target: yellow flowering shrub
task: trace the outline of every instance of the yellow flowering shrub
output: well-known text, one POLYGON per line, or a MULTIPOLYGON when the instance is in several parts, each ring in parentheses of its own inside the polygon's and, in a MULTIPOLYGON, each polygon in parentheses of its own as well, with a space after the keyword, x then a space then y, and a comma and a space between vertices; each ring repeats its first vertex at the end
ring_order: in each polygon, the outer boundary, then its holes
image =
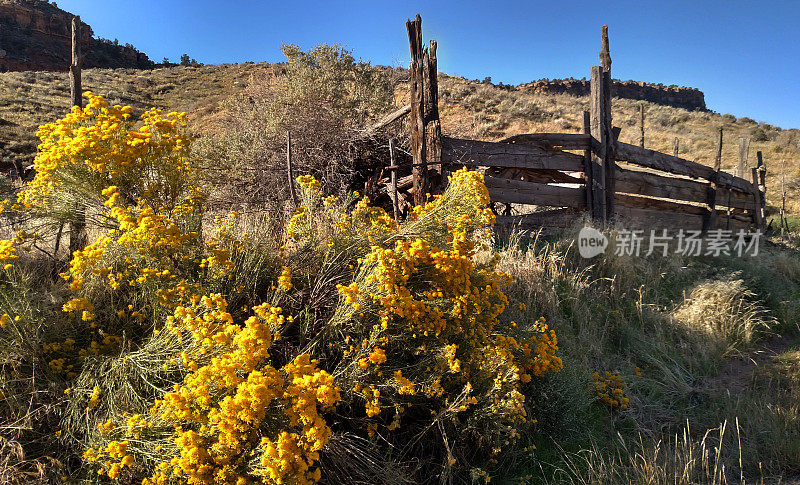
POLYGON ((86 91, 87 104, 84 108, 73 107, 70 113, 53 123, 40 126, 37 135, 41 141, 35 160, 36 176, 18 195, 18 204, 26 209, 54 214, 70 208, 63 205, 76 202, 91 203, 87 198, 106 195, 114 206, 126 199, 130 206, 138 200, 158 212, 173 208, 182 202, 191 184, 191 164, 189 158, 191 139, 186 133, 186 114, 173 112, 165 115, 155 107, 145 112, 138 123, 131 119, 131 106, 111 106, 101 97, 86 91))
POLYGON ((599 402, 607 406, 613 411, 622 411, 628 408, 629 403, 629 399, 625 394, 626 385, 618 371, 611 372, 606 370, 603 374, 596 372, 593 373, 594 388, 599 402))
MULTIPOLYGON (((87 207, 87 218, 101 230, 96 240, 74 253, 62 278, 68 283, 69 295, 59 307, 76 332, 62 340, 48 341, 43 347, 50 370, 70 382, 70 434, 85 435, 85 460, 93 464, 97 474, 113 479, 136 478, 154 483, 237 483, 263 481, 274 483, 311 483, 319 479, 318 454, 332 433, 321 414, 332 410, 341 397, 331 375, 319 368, 317 360, 301 352, 282 365, 271 366, 269 350, 279 331, 293 318, 284 316, 280 307, 243 298, 242 268, 250 254, 264 252, 249 236, 235 233, 236 214, 215 218, 209 235, 202 234, 203 194, 193 183, 195 175, 190 156, 191 138, 185 132, 185 115, 148 109, 137 123, 130 119, 131 107, 109 107, 102 98, 89 93, 85 109, 74 108, 67 116, 38 130, 41 143, 36 159, 36 178, 20 192, 15 208, 39 219, 68 220, 77 200, 87 207), (129 394, 138 377, 149 384, 133 396, 129 394), (104 369, 127 368, 109 381, 104 369), (231 315, 228 300, 237 302, 231 315), (116 380, 115 388, 101 385, 116 380)), ((20 239, 0 243, 1 261, 14 261, 20 239)), ((278 280, 284 292, 293 288, 288 267, 278 280)), ((259 297, 270 298, 270 293, 261 291, 259 297)))
POLYGON ((381 208, 369 206, 368 199, 336 201, 322 198, 314 179, 300 178, 304 204, 291 221, 288 235, 290 250, 305 251, 316 243, 324 255, 322 262, 348 260, 352 266, 350 279, 338 283, 339 302, 322 335, 331 359, 339 362, 335 372, 341 376, 341 387, 350 403, 361 403, 363 428, 369 437, 380 434, 390 441, 407 427, 417 431, 433 429, 446 434, 442 459, 448 464, 454 453, 460 454, 477 444, 490 455, 498 452, 530 425, 528 407, 536 405, 522 394, 533 379, 561 369, 556 336, 543 319, 520 326, 502 316, 509 302, 502 290, 510 278, 496 269, 498 259, 491 254, 490 241, 494 216, 488 208, 489 196, 480 174, 462 170, 451 175, 447 192, 432 197, 426 205, 415 208, 400 228, 381 208))

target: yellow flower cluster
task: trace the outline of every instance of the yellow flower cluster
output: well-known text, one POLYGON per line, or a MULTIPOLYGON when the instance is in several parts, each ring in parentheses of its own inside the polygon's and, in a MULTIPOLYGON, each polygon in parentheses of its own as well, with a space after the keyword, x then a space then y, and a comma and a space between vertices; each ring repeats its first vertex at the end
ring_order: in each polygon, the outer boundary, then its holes
POLYGON ((144 483, 151 484, 169 483, 170 477, 180 477, 193 484, 221 483, 234 484, 249 482, 263 476, 278 484, 289 480, 301 484, 313 484, 320 476, 319 469, 311 469, 319 457, 318 453, 332 435, 320 412, 332 409, 341 398, 330 374, 317 368, 317 361, 303 353, 279 370, 268 364, 268 350, 272 341, 271 328, 281 328, 286 320, 279 309, 264 303, 253 308, 254 315, 247 319, 243 327, 235 325, 227 309, 227 303, 219 294, 201 298, 190 307, 177 307, 167 327, 176 334, 188 333, 210 351, 223 350, 206 365, 200 367, 188 356, 185 363, 191 371, 176 388, 153 407, 154 417, 173 426, 178 454, 158 466, 155 474, 144 483), (276 432, 269 425, 277 420, 286 419, 283 428, 276 432), (258 464, 250 469, 244 466, 253 459, 258 464), (254 442, 253 435, 261 438, 254 442))
POLYGON ((321 192, 321 186, 320 182, 310 175, 301 175, 296 178, 297 183, 300 184, 303 189, 317 192, 321 192))
POLYGON ((118 351, 123 339, 118 336, 106 333, 99 342, 95 340, 91 340, 88 348, 78 348, 75 339, 68 338, 61 342, 52 342, 44 343, 42 347, 43 352, 52 358, 49 362, 50 367, 53 372, 65 374, 67 378, 72 379, 78 375, 77 371, 87 357, 91 355, 111 354, 118 351))
POLYGON ((617 371, 614 372, 606 371, 602 375, 598 372, 593 373, 594 387, 597 395, 600 401, 608 406, 613 410, 626 410, 629 404, 629 399, 625 394, 625 384, 622 378, 617 371))
MULTIPOLYGON (((65 184, 72 179, 97 182, 103 188, 115 186, 125 189, 124 195, 136 193, 154 207, 160 209, 175 202, 174 198, 185 185, 191 169, 188 158, 191 139, 185 134, 186 116, 183 112, 164 115, 157 109, 148 110, 141 117, 142 124, 138 127, 130 117, 131 106, 110 106, 103 98, 86 91, 87 102, 85 108, 74 107, 69 114, 53 123, 41 126, 37 134, 41 141, 35 161, 36 177, 18 195, 18 205, 26 209, 44 209, 57 202, 56 196, 61 192, 70 190, 65 184)), ((108 194, 115 201, 119 195, 108 194)))
POLYGON ((102 465, 98 470, 98 475, 107 474, 110 479, 118 479, 124 467, 131 467, 134 463, 134 457, 128 453, 129 441, 112 441, 104 448, 100 448, 96 449, 92 448, 87 449, 83 454, 84 459, 90 462, 97 462, 102 465))
POLYGON ((461 364, 459 360, 455 357, 458 347, 456 344, 445 345, 444 349, 447 356, 447 361, 450 372, 456 373, 461 371, 461 364))
POLYGON ((292 274, 291 270, 287 265, 283 269, 281 274, 278 279, 278 286, 285 291, 289 291, 293 288, 292 279, 292 274))
POLYGON ((402 370, 397 370, 394 374, 395 379, 401 387, 397 390, 399 394, 405 394, 412 395, 416 393, 415 388, 415 384, 410 380, 402 375, 402 370))
POLYGON ((371 243, 387 238, 398 230, 394 219, 378 207, 370 206, 368 198, 364 197, 356 201, 351 197, 339 200, 335 197, 322 198, 319 182, 310 175, 298 177, 302 192, 303 204, 299 206, 288 224, 287 235, 289 242, 298 246, 309 243, 313 245, 320 241, 326 241, 329 248, 334 242, 334 238, 341 243, 343 247, 353 247, 363 250, 368 249, 371 243))
MULTIPOLYGON (((18 260, 17 247, 24 242, 26 237, 31 235, 26 234, 22 231, 17 231, 16 237, 6 240, 0 240, 0 264, 6 263, 2 265, 4 270, 9 270, 14 267, 13 261, 18 260)), ((7 200, 0 204, 4 208, 8 201, 7 200)))
POLYGON ((369 360, 375 365, 379 365, 383 363, 387 360, 384 349, 379 348, 375 347, 369 356, 369 360))
POLYGON ((94 386, 90 398, 89 402, 87 406, 87 410, 92 410, 98 406, 99 402, 102 392, 99 386, 94 386))
POLYGON ((537 333, 521 341, 518 345, 523 354, 521 361, 521 366, 527 373, 521 376, 524 383, 530 381, 530 376, 541 377, 548 373, 560 371, 563 367, 562 359, 556 355, 558 348, 558 341, 554 330, 548 330, 548 326, 544 317, 540 317, 534 327, 537 333))
POLYGON ((90 321, 94 319, 94 314, 91 312, 95 309, 93 305, 87 298, 74 298, 63 305, 62 310, 69 313, 82 312, 82 321, 90 321))
MULTIPOLYGON (((0 262, 7 262, 12 261, 18 258, 16 251, 16 247, 14 246, 15 240, 0 240, 0 262)), ((10 265, 9 267, 4 269, 10 269, 10 265)), ((12 263, 6 263, 7 265, 12 263)))

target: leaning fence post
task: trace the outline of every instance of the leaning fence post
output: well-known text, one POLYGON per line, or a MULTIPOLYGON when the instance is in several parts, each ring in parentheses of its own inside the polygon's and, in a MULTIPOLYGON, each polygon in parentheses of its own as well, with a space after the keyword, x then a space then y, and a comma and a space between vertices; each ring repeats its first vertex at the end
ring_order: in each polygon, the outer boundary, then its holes
POLYGON ((82 107, 81 76, 81 69, 83 62, 80 49, 80 16, 73 16, 71 24, 71 62, 69 74, 70 84, 71 102, 72 106, 82 107))
POLYGON ((393 210, 393 216, 396 223, 399 223, 400 216, 398 194, 397 175, 398 167, 395 163, 395 141, 393 137, 389 141, 390 165, 391 183, 393 210))
POLYGON ((299 204, 299 201, 296 190, 293 170, 292 157, 292 152, 291 133, 287 130, 286 138, 287 140, 286 150, 287 172, 290 194, 292 200, 296 208, 299 204))
POLYGON ((786 192, 785 183, 785 157, 781 164, 781 204, 780 215, 781 235, 784 236, 784 227, 788 232, 788 226, 785 215, 786 192))
POLYGON ((605 167, 604 174, 605 178, 606 216, 606 220, 612 219, 614 214, 615 184, 615 152, 616 144, 619 134, 619 128, 613 128, 612 122, 611 101, 611 62, 608 31, 608 26, 603 24, 602 31, 602 49, 599 55, 601 61, 602 73, 603 95, 604 99, 603 122, 606 133, 605 156, 604 155, 605 167))
POLYGON ((716 154, 714 164, 714 174, 710 177, 707 189, 706 199, 707 211, 702 220, 702 233, 705 234, 710 230, 716 228, 716 194, 718 186, 721 163, 723 139, 723 128, 720 128, 716 154))
POLYGON ((786 218, 786 159, 784 158, 781 162, 781 235, 783 235, 784 227, 788 233, 789 231, 789 222, 786 218))
POLYGON ((421 27, 421 18, 418 13, 413 21, 407 19, 407 28, 409 40, 411 61, 410 62, 410 102, 411 106, 410 119, 410 141, 412 156, 412 174, 415 205, 422 205, 425 201, 425 194, 427 190, 427 174, 425 142, 425 123, 424 86, 423 53, 421 27))
MULTIPOLYGON (((81 78, 81 69, 84 59, 81 55, 80 48, 80 16, 73 16, 71 24, 71 62, 69 74, 71 98, 72 106, 82 107, 81 78)), ((75 220, 70 223, 70 231, 69 250, 71 256, 76 251, 82 250, 86 246, 88 237, 86 230, 86 206, 76 201, 75 208, 75 220)))

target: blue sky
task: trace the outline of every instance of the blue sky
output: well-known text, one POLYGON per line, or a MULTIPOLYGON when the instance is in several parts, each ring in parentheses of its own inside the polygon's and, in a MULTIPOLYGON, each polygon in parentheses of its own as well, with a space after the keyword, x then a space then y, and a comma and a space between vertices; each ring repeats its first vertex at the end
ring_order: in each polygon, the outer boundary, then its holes
POLYGON ((293 43, 305 48, 324 42, 344 44, 358 58, 385 65, 407 65, 409 56, 404 21, 418 13, 422 15, 424 40, 437 39, 439 67, 442 72, 480 79, 490 75, 494 83, 516 84, 541 78, 588 77, 590 66, 598 64, 601 25, 609 24, 613 77, 696 87, 705 92, 707 106, 714 111, 749 117, 787 128, 800 128, 800 1, 605 1, 522 1, 396 2, 339 1, 151 0, 58 0, 59 7, 81 16, 99 36, 131 43, 157 61, 166 56, 175 62, 183 52, 204 63, 284 60, 279 50, 281 43, 293 43))

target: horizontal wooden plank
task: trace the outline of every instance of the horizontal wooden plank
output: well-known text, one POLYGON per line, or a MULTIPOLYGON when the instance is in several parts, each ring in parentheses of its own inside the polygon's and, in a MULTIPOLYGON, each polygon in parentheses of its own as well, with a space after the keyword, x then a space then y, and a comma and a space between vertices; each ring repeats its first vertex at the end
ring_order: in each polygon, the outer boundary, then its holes
POLYGON ((662 176, 651 173, 617 169, 615 173, 615 188, 617 192, 695 202, 705 201, 707 189, 707 184, 698 181, 662 176))
POLYGON ((519 168, 505 168, 491 167, 486 169, 486 175, 497 177, 543 183, 558 183, 585 184, 583 178, 576 177, 557 170, 550 170, 544 169, 538 170, 519 168))
POLYGON ((519 144, 486 142, 446 137, 442 137, 442 162, 471 166, 544 169, 571 171, 583 171, 583 157, 575 154, 559 151, 546 150, 538 147, 519 144))
POLYGON ((706 208, 699 205, 684 204, 676 202, 637 196, 621 194, 617 193, 614 198, 616 205, 623 207, 643 208, 656 210, 673 212, 686 214, 701 215, 706 213, 706 208))
MULTIPOLYGON (((707 191, 708 183, 695 180, 674 177, 648 172, 620 169, 615 172, 615 191, 623 193, 664 198, 705 204, 707 191)), ((754 197, 750 194, 734 190, 731 193, 730 206, 742 209, 752 209, 754 205, 754 197)), ((716 195, 716 206, 729 207, 728 193, 730 189, 724 188, 718 188, 716 195)))
POLYGON ((533 133, 531 134, 525 134, 515 135, 502 140, 500 142, 509 143, 528 144, 538 146, 547 145, 555 147, 560 147, 564 149, 589 149, 591 141, 591 136, 587 134, 557 133, 533 133))
MULTIPOLYGON (((667 229, 669 235, 680 229, 689 230, 702 230, 703 215, 680 213, 644 208, 617 206, 615 210, 615 216, 618 224, 626 229, 667 229)), ((739 217, 731 218, 730 225, 731 230, 746 229, 750 226, 750 222, 739 217)), ((727 219, 725 214, 718 211, 716 219, 716 229, 723 229, 727 228, 727 219)))
POLYGON ((485 183, 492 201, 508 203, 513 203, 560 207, 585 208, 585 189, 581 187, 568 187, 536 183, 489 176, 485 176, 485 183))
MULTIPOLYGON (((694 162, 626 143, 617 142, 616 159, 662 171, 695 178, 710 180, 716 173, 713 168, 694 162)), ((751 184, 747 180, 720 171, 718 184, 722 187, 730 187, 743 191, 751 190, 751 184)))
POLYGON ((737 190, 731 190, 728 188, 718 188, 716 194, 716 199, 715 204, 717 208, 722 207, 732 207, 737 209, 752 210, 756 207, 755 199, 752 193, 744 193, 737 190), (731 196, 729 200, 729 190, 731 196))
POLYGON ((535 212, 527 214, 508 216, 500 215, 496 216, 496 224, 503 226, 517 227, 528 230, 547 229, 555 227, 558 228, 566 228, 571 226, 587 214, 583 211, 570 208, 561 208, 535 212))
MULTIPOLYGON (((413 175, 408 175, 397 179, 397 183, 398 191, 406 190, 412 187, 413 183, 413 175)), ((379 194, 386 194, 391 192, 391 185, 389 181, 385 181, 378 189, 377 192, 379 194)))
POLYGON ((659 210, 643 208, 621 206, 619 205, 614 208, 614 217, 618 225, 626 229, 666 229, 669 231, 675 231, 679 229, 690 230, 701 230, 703 217, 695 214, 678 213, 659 210))

